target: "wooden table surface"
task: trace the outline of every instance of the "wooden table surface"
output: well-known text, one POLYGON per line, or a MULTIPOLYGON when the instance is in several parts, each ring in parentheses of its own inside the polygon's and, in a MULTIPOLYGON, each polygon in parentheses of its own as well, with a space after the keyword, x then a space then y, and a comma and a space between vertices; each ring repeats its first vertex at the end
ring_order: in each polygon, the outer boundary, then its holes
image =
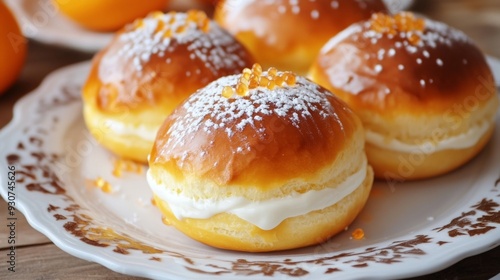
MULTIPOLYGON (((16 273, 7 272, 6 256, 7 250, 7 228, 3 225, 7 220, 7 203, 0 199, 0 220, 2 224, 0 231, 0 279, 138 279, 140 278, 126 276, 116 273, 100 265, 76 258, 62 251, 49 240, 30 226, 20 212, 17 212, 16 236, 17 240, 17 246, 16 273)), ((488 54, 500 58, 500 0, 461 0, 457 1, 447 0, 434 1, 430 0, 418 0, 416 5, 411 9, 445 22, 464 31, 488 54)), ((4 127, 12 118, 12 109, 15 102, 24 95, 36 88, 48 73, 63 66, 90 59, 93 55, 55 46, 46 45, 29 41, 29 52, 24 69, 17 83, 0 98, 0 128, 4 127)), ((419 277, 413 279, 488 279, 500 273, 500 246, 489 251, 463 260, 444 270, 432 274, 419 277)))

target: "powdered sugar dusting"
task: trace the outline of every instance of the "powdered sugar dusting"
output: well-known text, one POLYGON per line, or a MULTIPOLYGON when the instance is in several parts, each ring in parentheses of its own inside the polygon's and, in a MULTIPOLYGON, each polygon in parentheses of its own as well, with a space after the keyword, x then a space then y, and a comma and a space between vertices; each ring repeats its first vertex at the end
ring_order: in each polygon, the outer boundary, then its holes
POLYGON ((317 19, 319 18, 319 14, 318 10, 315 10, 311 11, 311 16, 313 19, 317 19))
POLYGON ((207 30, 203 30, 196 22, 188 20, 188 15, 185 13, 169 13, 159 15, 149 16, 141 20, 139 27, 131 24, 127 26, 125 32, 120 35, 119 39, 123 44, 122 48, 117 52, 119 56, 123 56, 131 59, 135 70, 142 71, 144 65, 154 56, 166 57, 165 61, 169 64, 170 60, 167 53, 175 51, 174 46, 179 45, 187 45, 191 59, 201 59, 208 68, 215 72, 219 69, 228 68, 233 68, 235 64, 244 67, 245 63, 235 51, 241 48, 231 35, 224 31, 218 24, 213 21, 207 22, 207 30))
POLYGON ((173 148, 180 147, 192 139, 187 139, 188 135, 200 130, 210 133, 216 130, 223 130, 226 134, 230 138, 247 128, 251 128, 258 132, 263 129, 262 122, 265 116, 274 115, 287 120, 298 129, 301 122, 310 118, 313 112, 325 118, 329 116, 337 116, 327 98, 328 93, 320 92, 319 86, 302 77, 298 77, 296 85, 292 86, 285 85, 272 90, 262 87, 249 90, 248 94, 244 97, 226 98, 222 96, 221 92, 225 86, 234 86, 238 81, 241 75, 233 75, 221 78, 213 82, 193 95, 184 103, 183 107, 185 114, 177 118, 167 132, 170 136, 167 145, 173 148))
MULTIPOLYGON (((317 10, 323 8, 328 8, 325 6, 323 6, 321 2, 326 0, 316 1, 318 0, 290 0, 286 1, 280 0, 263 0, 258 2, 261 5, 275 6, 279 14, 284 14, 290 12, 295 15, 299 15, 305 13, 309 13, 312 19, 318 19, 321 15, 323 10, 317 10), (316 3, 311 6, 311 2, 318 2, 316 3)), ((245 9, 249 3, 250 4, 255 1, 244 0, 246 1, 233 1, 239 4, 230 4, 228 0, 228 5, 237 6, 238 9, 245 9)), ((355 1, 358 6, 360 10, 365 10, 369 8, 369 1, 363 0, 348 0, 351 1, 355 1)), ((328 9, 329 8, 332 10, 339 10, 341 1, 335 0, 330 0, 328 9)))
MULTIPOLYGON (((393 59, 400 60, 402 55, 412 59, 405 63, 414 61, 413 65, 397 64, 397 69, 400 71, 420 66, 425 67, 433 60, 438 67, 443 67, 447 63, 444 57, 440 57, 434 50, 437 46, 447 46, 451 48, 456 44, 465 44, 470 43, 470 39, 462 32, 452 28, 443 23, 438 22, 428 19, 423 19, 424 24, 422 28, 408 28, 401 31, 397 26, 384 29, 384 25, 374 27, 373 22, 369 20, 359 24, 353 25, 342 32, 330 40, 320 52, 327 53, 345 40, 345 39, 358 41, 363 40, 378 47, 379 45, 383 47, 369 53, 365 53, 365 60, 372 60, 374 73, 377 74, 381 73, 386 62, 393 59), (390 44, 385 43, 390 40, 390 44)), ((418 81, 420 86, 424 87, 435 82, 426 77, 418 81)), ((463 57, 463 64, 468 62, 463 57)))
MULTIPOLYGON (((343 50, 354 48, 359 49, 359 56, 353 52, 351 61, 360 63, 352 63, 353 67, 358 71, 362 72, 368 76, 384 76, 394 81, 398 78, 389 77, 394 73, 408 74, 415 75, 415 79, 407 83, 414 83, 422 88, 435 87, 447 83, 446 79, 432 79, 433 73, 439 73, 456 70, 449 67, 455 67, 458 61, 464 65, 470 62, 471 57, 469 53, 456 51, 456 47, 473 45, 471 41, 463 32, 439 22, 414 16, 410 12, 391 16, 380 14, 367 21, 352 25, 328 41, 321 50, 321 55, 329 56, 330 55, 351 57, 350 53, 343 50), (362 60, 366 61, 366 67, 360 67, 362 60)), ((327 75, 330 82, 337 87, 344 87, 354 94, 358 93, 371 82, 364 77, 354 80, 346 75, 338 73, 341 68, 331 64, 325 58, 323 68, 327 75)), ((460 71, 465 69, 456 69, 460 71)))
MULTIPOLYGON (((396 49, 402 49, 411 54, 419 54, 426 58, 430 58, 429 50, 434 48, 438 45, 446 45, 451 46, 458 42, 468 42, 469 38, 461 31, 453 29, 442 23, 434 21, 429 19, 425 19, 425 28, 423 31, 417 29, 404 32, 398 31, 395 35, 381 32, 374 31, 371 25, 371 21, 366 21, 363 25, 362 36, 373 44, 377 44, 378 41, 386 37, 390 39, 394 39, 394 47, 387 50, 382 49, 378 51, 378 55, 379 61, 381 57, 380 53, 389 52, 391 53, 385 58, 394 56, 398 50, 396 49)), ((422 61, 419 57, 416 62, 421 65, 422 61)), ((438 64, 442 62, 441 58, 433 58, 440 61, 438 64)))

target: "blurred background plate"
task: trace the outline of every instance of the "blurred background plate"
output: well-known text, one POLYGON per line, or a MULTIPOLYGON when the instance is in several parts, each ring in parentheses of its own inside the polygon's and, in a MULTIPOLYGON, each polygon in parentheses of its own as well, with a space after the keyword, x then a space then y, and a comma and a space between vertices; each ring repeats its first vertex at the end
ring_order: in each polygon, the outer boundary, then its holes
POLYGON ((391 12, 396 12, 409 9, 412 5, 414 2, 414 0, 384 0, 385 3, 391 12))
POLYGON ((26 37, 34 39, 44 43, 58 45, 89 52, 94 52, 99 50, 107 44, 112 39, 112 33, 105 33, 93 32, 82 28, 62 16, 51 3, 51 0, 5 0, 5 3, 9 6, 16 16, 22 31, 26 37))
MULTIPOLYGON (((31 38, 44 43, 57 45, 88 52, 95 52, 103 48, 111 39, 114 33, 103 33, 90 31, 80 27, 60 14, 52 4, 50 0, 5 0, 5 2, 12 10, 17 17, 22 30, 26 37, 31 38)), ((399 11, 409 8, 414 0, 384 0, 391 11, 399 11)), ((204 8, 197 5, 193 0, 176 0, 171 4, 171 8, 177 10, 185 9, 186 6, 200 8, 204 8)))

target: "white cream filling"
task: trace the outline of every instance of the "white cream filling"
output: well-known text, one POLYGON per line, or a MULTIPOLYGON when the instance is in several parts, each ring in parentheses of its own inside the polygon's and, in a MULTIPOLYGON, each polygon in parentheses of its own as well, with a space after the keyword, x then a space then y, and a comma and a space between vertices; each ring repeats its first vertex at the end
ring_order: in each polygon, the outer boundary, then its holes
POLYGON ((142 125, 137 126, 126 123, 119 121, 107 119, 105 122, 105 126, 116 134, 124 136, 136 136, 141 138, 147 141, 153 142, 156 138, 157 130, 149 128, 149 127, 142 125))
POLYGON ((490 122, 488 121, 472 127, 466 132, 455 136, 449 137, 440 141, 427 141, 417 144, 410 144, 394 139, 387 139, 384 135, 365 129, 365 137, 367 142, 378 147, 395 151, 411 153, 420 150, 430 152, 435 152, 448 149, 462 149, 471 147, 477 144, 483 135, 487 132, 490 127, 490 122))
POLYGON ((282 198, 278 198, 261 201, 252 201, 242 197, 235 197, 219 200, 206 199, 200 200, 196 200, 186 196, 181 193, 178 194, 168 190, 166 186, 162 184, 157 184, 155 179, 151 177, 151 172, 147 171, 147 178, 149 185, 153 192, 162 200, 168 203, 170 209, 177 219, 181 220, 185 218, 206 219, 220 213, 231 213, 248 222, 264 230, 270 230, 276 227, 285 219, 309 213, 309 212, 326 208, 338 202, 358 188, 366 178, 367 168, 367 162, 365 157, 362 166, 358 171, 336 187, 319 190, 312 190, 302 194, 296 193, 282 198))

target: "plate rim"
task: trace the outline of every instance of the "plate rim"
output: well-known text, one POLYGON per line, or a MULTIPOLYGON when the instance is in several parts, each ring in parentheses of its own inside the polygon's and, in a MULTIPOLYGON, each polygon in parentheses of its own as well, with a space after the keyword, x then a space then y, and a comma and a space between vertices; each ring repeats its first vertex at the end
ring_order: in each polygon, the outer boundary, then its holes
MULTIPOLYGON (((92 53, 99 51, 107 45, 113 38, 115 32, 97 32, 85 29, 72 22, 60 14, 54 6, 50 3, 44 5, 51 5, 52 11, 42 9, 43 14, 40 14, 42 19, 46 18, 47 22, 38 23, 34 21, 34 14, 28 12, 23 6, 24 3, 29 3, 29 5, 40 5, 41 1, 50 2, 49 0, 3 0, 7 6, 14 14, 22 32, 25 36, 46 44, 64 47, 85 52, 92 53), (73 34, 68 38, 48 28, 55 18, 62 21, 72 28, 73 34), (78 40, 82 35, 89 40, 78 40), (52 15, 48 12, 55 12, 56 14, 52 15), (34 32, 26 32, 31 29, 34 32)), ((68 31, 63 34, 68 34, 68 31)))

